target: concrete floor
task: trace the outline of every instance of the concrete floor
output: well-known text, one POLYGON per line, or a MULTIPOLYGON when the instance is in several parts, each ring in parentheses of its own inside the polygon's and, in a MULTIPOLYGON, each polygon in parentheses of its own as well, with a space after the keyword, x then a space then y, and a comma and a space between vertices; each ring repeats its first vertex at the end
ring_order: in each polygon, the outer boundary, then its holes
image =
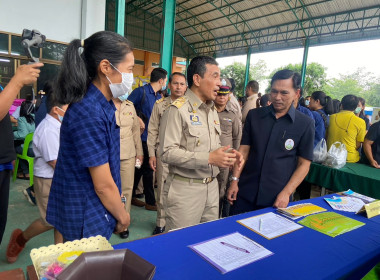
MULTIPOLYGON (((37 206, 32 206, 27 200, 23 194, 22 191, 29 186, 29 181, 17 179, 15 182, 11 182, 10 191, 10 197, 8 211, 8 219, 2 243, 0 246, 0 272, 17 268, 22 268, 25 272, 27 266, 32 264, 32 262, 29 254, 32 249, 50 245, 54 243, 54 238, 52 230, 35 237, 29 241, 16 262, 12 264, 7 263, 5 254, 7 245, 12 231, 17 228, 24 230, 28 227, 30 223, 39 217, 39 212, 37 206)), ((130 235, 128 239, 122 239, 117 235, 113 235, 109 241, 112 245, 152 236, 151 234, 155 226, 156 220, 156 212, 148 211, 143 208, 132 206, 131 213, 132 220, 130 228, 130 235)))

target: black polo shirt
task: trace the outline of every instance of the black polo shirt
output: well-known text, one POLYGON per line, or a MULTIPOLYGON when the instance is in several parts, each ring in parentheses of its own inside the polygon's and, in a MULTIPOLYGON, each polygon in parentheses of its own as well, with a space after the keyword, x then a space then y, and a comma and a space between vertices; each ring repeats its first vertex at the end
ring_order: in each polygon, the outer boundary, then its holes
POLYGON ((241 145, 250 145, 250 150, 249 155, 244 169, 241 174, 239 184, 239 190, 236 205, 239 209, 239 204, 244 208, 248 205, 253 207, 251 209, 240 209, 243 211, 233 211, 235 214, 273 205, 277 196, 283 189, 288 182, 296 168, 298 160, 298 156, 310 160, 313 158, 314 122, 311 118, 298 111, 292 105, 287 114, 276 120, 275 111, 272 105, 265 107, 252 110, 248 113, 244 127, 241 145), (238 200, 242 200, 240 204, 238 200))
POLYGON ((369 140, 374 142, 372 145, 372 153, 374 160, 378 162, 380 165, 380 122, 377 122, 372 125, 371 125, 365 138, 369 140))

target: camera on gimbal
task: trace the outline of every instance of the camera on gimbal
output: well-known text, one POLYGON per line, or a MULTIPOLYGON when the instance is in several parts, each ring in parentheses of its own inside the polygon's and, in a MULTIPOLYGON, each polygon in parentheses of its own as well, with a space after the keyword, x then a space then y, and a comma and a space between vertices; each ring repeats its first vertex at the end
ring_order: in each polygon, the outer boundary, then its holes
POLYGON ((31 62, 35 63, 39 62, 39 58, 34 57, 32 53, 30 48, 32 47, 37 48, 41 48, 45 42, 46 40, 46 36, 41 34, 38 30, 32 30, 24 29, 22 33, 22 40, 21 44, 23 47, 26 54, 30 61, 31 62))

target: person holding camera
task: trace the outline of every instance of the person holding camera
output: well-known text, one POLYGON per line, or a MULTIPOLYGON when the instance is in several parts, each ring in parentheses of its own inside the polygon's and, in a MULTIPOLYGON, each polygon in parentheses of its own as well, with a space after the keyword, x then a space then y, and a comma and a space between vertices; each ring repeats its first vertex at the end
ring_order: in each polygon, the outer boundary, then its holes
POLYGON ((130 223, 130 215, 126 211, 121 198, 120 159, 120 130, 116 123, 115 114, 116 109, 111 99, 119 97, 132 89, 133 77, 134 56, 129 41, 125 38, 113 32, 107 31, 99 31, 83 41, 77 39, 72 41, 68 46, 63 59, 56 87, 54 93, 61 104, 70 104, 61 126, 60 148, 49 197, 46 220, 62 234, 64 241, 68 241, 100 235, 109 239, 113 232, 118 233, 125 231, 130 223))
POLYGON ((8 84, 0 94, 0 174, 0 245, 1 243, 5 228, 7 219, 7 215, 9 196, 10 177, 13 169, 12 161, 14 161, 16 157, 13 139, 13 132, 9 114, 9 110, 14 100, 17 96, 23 86, 31 84, 37 81, 40 73, 40 68, 44 65, 41 63, 35 63, 37 64, 23 65, 17 68, 17 71, 8 84))

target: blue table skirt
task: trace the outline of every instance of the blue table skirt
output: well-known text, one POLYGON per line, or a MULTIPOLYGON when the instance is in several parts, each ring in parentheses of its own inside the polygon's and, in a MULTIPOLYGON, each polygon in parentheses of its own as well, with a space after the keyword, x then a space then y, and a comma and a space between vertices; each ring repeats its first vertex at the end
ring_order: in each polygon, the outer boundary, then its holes
MULTIPOLYGON (((121 249, 128 248, 148 261, 157 266, 155 279, 241 279, 359 279, 363 276, 380 261, 380 216, 369 219, 363 216, 340 211, 336 212, 367 224, 355 230, 333 238, 305 227, 296 231, 274 239, 268 240, 237 223, 236 220, 246 218, 268 212, 274 212, 273 208, 264 209, 227 218, 148 238, 120 244, 114 246, 115 249, 121 249), (186 246, 237 231, 254 240, 274 253, 273 255, 223 275, 186 246)), ((310 202, 323 207, 329 211, 334 211, 321 197, 303 201, 310 202)), ((296 201, 290 205, 301 203, 296 201)), ((331 197, 331 194, 324 197, 331 197)))

